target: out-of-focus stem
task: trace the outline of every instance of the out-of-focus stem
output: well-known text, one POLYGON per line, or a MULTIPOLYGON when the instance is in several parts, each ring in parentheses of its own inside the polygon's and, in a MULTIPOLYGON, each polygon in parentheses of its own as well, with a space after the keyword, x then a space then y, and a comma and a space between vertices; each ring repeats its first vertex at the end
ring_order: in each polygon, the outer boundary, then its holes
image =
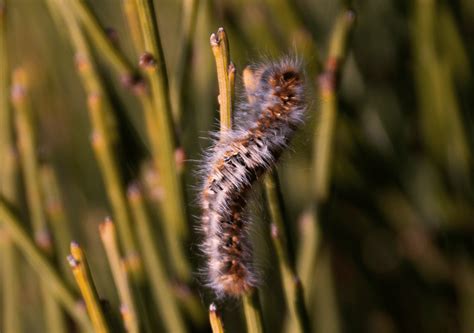
POLYGON ((182 95, 184 86, 183 82, 189 70, 189 61, 192 47, 198 9, 199 4, 199 0, 184 0, 182 3, 181 33, 178 45, 178 51, 177 60, 171 80, 171 87, 170 92, 174 118, 179 125, 182 112, 182 95))
POLYGON ((130 32, 132 41, 136 52, 138 57, 138 52, 144 50, 144 44, 143 37, 141 33, 141 29, 138 17, 137 8, 134 0, 122 0, 122 6, 123 10, 130 32))
POLYGON ((122 315, 127 332, 139 332, 139 321, 136 309, 136 303, 133 298, 131 287, 129 280, 126 264, 121 260, 114 224, 110 219, 106 219, 99 227, 100 235, 105 249, 116 287, 117 287, 121 303, 122 315))
MULTIPOLYGON (((18 145, 27 197, 27 203, 36 243, 47 255, 51 255, 53 251, 51 238, 43 205, 44 200, 40 182, 40 178, 39 163, 36 156, 36 134, 30 101, 28 98, 28 79, 26 71, 22 68, 15 70, 13 75, 12 88, 12 101, 15 108, 15 121, 18 139, 18 145)), ((48 287, 43 280, 41 287, 45 313, 45 321, 47 330, 62 331, 64 324, 61 310, 56 302, 49 293, 48 287)))
POLYGON ((186 328, 178 307, 171 283, 167 277, 165 267, 162 259, 155 245, 156 243, 153 238, 153 233, 143 199, 143 197, 138 185, 132 185, 128 191, 128 197, 133 213, 136 226, 136 230, 139 240, 146 270, 148 274, 151 284, 155 301, 159 307, 165 327, 169 332, 185 332, 186 328))
POLYGON ((89 110, 93 128, 92 143, 97 159, 103 175, 107 193, 113 208, 114 213, 118 226, 118 231, 124 246, 126 255, 130 259, 137 255, 128 208, 123 185, 116 157, 113 151, 113 143, 108 131, 106 121, 106 115, 103 106, 102 96, 94 94, 89 96, 88 102, 89 110))
MULTIPOLYGON (((69 244, 72 238, 70 232, 67 219, 57 178, 53 167, 49 165, 43 165, 40 170, 40 175, 44 197, 45 210, 50 223, 54 236, 57 254, 58 258, 66 258, 69 252, 69 244)), ((60 260, 62 269, 65 276, 70 276, 69 271, 69 267, 65 260, 60 260)))
POLYGON ((43 201, 40 183, 39 182, 39 167, 36 155, 36 134, 33 123, 33 116, 29 99, 28 98, 28 80, 26 72, 22 69, 18 69, 14 72, 12 84, 12 100, 15 110, 15 122, 17 131, 19 152, 25 185, 28 205, 35 240, 39 247, 48 253, 52 252, 51 240, 43 208, 43 201))
POLYGON ((188 230, 184 193, 175 159, 176 141, 172 117, 169 94, 168 81, 165 62, 153 4, 152 0, 135 0, 145 48, 144 52, 140 58, 140 64, 149 81, 154 108, 156 115, 157 128, 159 137, 159 145, 158 154, 154 156, 155 162, 160 173, 164 190, 164 198, 162 208, 165 220, 164 227, 166 238, 170 252, 172 267, 179 278, 185 281, 190 281, 190 270, 187 258, 182 247, 181 242, 187 238, 188 230))
MULTIPOLYGON (((2 290, 3 294, 2 301, 2 314, 3 324, 2 328, 5 333, 15 333, 21 331, 21 325, 19 313, 19 290, 20 286, 18 262, 20 258, 13 243, 7 233, 5 231, 1 237, 5 238, 0 241, 0 246, 2 265, 2 290)), ((0 232, 3 232, 3 226, 2 228, 0 232)))
POLYGON ((121 52, 115 47, 98 20, 98 19, 89 7, 84 0, 75 0, 71 2, 71 6, 90 37, 100 51, 99 54, 102 54, 110 63, 121 79, 123 84, 127 85, 132 84, 135 76, 135 71, 122 52, 121 52))
POLYGON ((43 305, 44 306, 45 328, 47 332, 66 332, 66 324, 64 318, 63 312, 60 305, 51 293, 48 287, 46 282, 42 281, 41 284, 41 290, 43 305))
POLYGON ((218 98, 220 107, 220 121, 221 133, 232 128, 232 114, 234 90, 235 68, 230 59, 230 49, 227 35, 222 27, 218 29, 217 33, 213 33, 210 38, 211 47, 215 58, 218 82, 219 90, 219 94, 218 98))
POLYGON ((117 160, 113 150, 113 146, 116 141, 118 134, 116 129, 115 120, 112 113, 110 102, 107 97, 100 77, 96 69, 88 46, 70 6, 69 2, 62 0, 47 0, 50 7, 56 6, 60 11, 67 25, 76 55, 77 69, 87 94, 89 98, 88 103, 93 130, 92 143, 103 176, 107 194, 113 209, 115 219, 117 222, 119 235, 121 243, 125 250, 126 257, 133 257, 137 256, 133 233, 131 231, 131 225, 125 193, 117 160))
MULTIPOLYGON (((18 168, 16 156, 14 150, 12 112, 9 102, 9 70, 6 19, 7 4, 5 0, 0 0, 0 76, 2 79, 0 81, 0 156, 2 156, 2 163, 0 163, 0 196, 3 196, 10 204, 16 204, 18 200, 17 170, 18 168)), ((20 281, 18 264, 20 259, 8 233, 3 230, 3 222, 0 218, 0 233, 5 234, 1 245, 2 275, 0 279, 2 282, 2 312, 3 326, 2 328, 5 333, 15 333, 21 331, 21 325, 19 313, 19 304, 20 300, 19 295, 20 281)))
POLYGON ((296 273, 295 266, 290 253, 282 209, 283 204, 279 190, 279 184, 277 179, 276 170, 265 176, 264 184, 268 207, 271 219, 271 237, 277 255, 281 277, 283 282, 283 287, 287 304, 291 317, 297 324, 298 332, 306 332, 310 331, 308 314, 307 312, 303 295, 302 285, 296 273))
POLYGON ((317 216, 315 211, 312 208, 310 211, 304 214, 299 223, 300 235, 299 247, 297 251, 298 256, 297 265, 297 271, 301 279, 302 284, 305 289, 305 294, 307 303, 309 306, 309 295, 313 294, 312 290, 314 289, 314 271, 317 264, 316 260, 320 243, 320 237, 317 216))
POLYGON ((0 219, 5 227, 11 238, 18 248, 23 254, 25 258, 35 270, 40 278, 46 283, 51 292, 65 308, 74 320, 75 319, 85 331, 90 331, 90 323, 84 311, 78 305, 76 297, 71 290, 69 290, 65 282, 61 278, 45 256, 34 243, 22 226, 20 222, 2 198, 0 198, 0 219))
POLYGON ((216 305, 212 302, 209 308, 209 318, 212 330, 212 333, 224 333, 224 328, 222 320, 220 314, 217 309, 216 305))
POLYGON ((95 288, 85 254, 81 247, 76 243, 72 242, 71 245, 71 255, 67 258, 84 300, 87 310, 93 326, 96 333, 102 333, 111 332, 110 328, 102 309, 99 297, 95 288))
POLYGON ((320 118, 319 125, 315 132, 314 155, 314 166, 315 172, 314 181, 316 199, 320 202, 324 202, 327 198, 329 190, 331 173, 331 164, 333 148, 334 132, 336 124, 337 106, 336 91, 341 68, 347 52, 347 41, 355 21, 355 13, 351 10, 345 10, 337 19, 331 36, 329 50, 323 73, 319 77, 320 111, 320 118))
POLYGON ((259 299, 257 290, 253 290, 248 294, 243 295, 242 299, 244 312, 246 321, 247 331, 249 333, 263 333, 264 331, 259 299))

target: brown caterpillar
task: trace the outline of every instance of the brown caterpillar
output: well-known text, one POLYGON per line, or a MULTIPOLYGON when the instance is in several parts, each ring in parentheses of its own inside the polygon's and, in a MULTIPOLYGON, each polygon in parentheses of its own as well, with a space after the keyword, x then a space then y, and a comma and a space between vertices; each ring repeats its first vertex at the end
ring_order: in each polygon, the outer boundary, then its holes
POLYGON ((248 80, 250 72, 243 73, 248 102, 241 106, 235 115, 237 125, 235 129, 220 133, 220 137, 207 153, 201 197, 202 218, 200 226, 204 237, 202 249, 207 258, 207 284, 220 296, 239 296, 256 286, 258 282, 252 259, 252 249, 249 240, 249 220, 245 217, 246 197, 254 183, 274 165, 286 147, 293 133, 302 121, 305 110, 304 86, 301 66, 296 60, 284 59, 278 62, 264 63, 252 69, 252 79, 248 80))

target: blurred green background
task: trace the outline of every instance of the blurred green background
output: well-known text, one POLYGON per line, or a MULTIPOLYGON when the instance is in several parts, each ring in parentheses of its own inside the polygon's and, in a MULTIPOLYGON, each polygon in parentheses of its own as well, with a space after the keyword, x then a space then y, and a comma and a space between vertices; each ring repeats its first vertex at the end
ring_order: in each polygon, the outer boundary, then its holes
MULTIPOLYGON (((474 2, 470 0, 354 0, 349 4, 358 15, 341 72, 329 199, 319 207, 317 257, 305 271, 308 307, 315 332, 472 332, 474 328, 474 195, 473 187, 474 103, 474 2)), ((305 65, 309 107, 307 121, 278 165, 278 169, 293 249, 299 259, 307 221, 307 209, 312 203, 313 145, 321 99, 318 90, 318 76, 327 56, 329 42, 336 17, 348 2, 327 0, 200 0, 197 6, 190 55, 183 68, 182 113, 178 128, 178 135, 186 152, 185 179, 192 235, 186 249, 197 272, 201 259, 196 254, 199 238, 193 229, 199 222, 197 171, 203 150, 210 145, 209 131, 218 129, 218 92, 214 61, 209 43, 209 35, 223 25, 229 36, 231 56, 239 74, 249 64, 290 54, 300 57, 305 65)), ((98 224, 111 213, 98 166, 90 144, 91 130, 84 91, 75 70, 74 55, 66 28, 58 29, 43 0, 9 0, 7 12, 8 54, 11 68, 21 66, 29 72, 32 107, 38 131, 38 158, 53 165, 59 179, 72 237, 85 247, 99 294, 116 308, 118 300, 97 230, 98 224)), ((131 180, 149 153, 143 113, 137 99, 123 87, 98 50, 91 43, 94 55, 112 98, 115 113, 120 123, 120 159, 125 180, 131 180)), ((268 218, 260 204, 251 204, 256 217, 258 265, 263 275, 261 294, 265 322, 269 332, 284 331, 285 306, 278 270, 268 234, 268 218)), ((156 0, 155 5, 168 73, 171 83, 180 63, 183 1, 156 0)), ((119 0, 87 1, 117 47, 124 52, 135 68, 139 66, 119 0)), ((28 266, 22 264, 19 278, 22 302, 19 309, 24 332, 42 332, 38 282, 28 266)), ((242 321, 232 314, 238 309, 238 302, 220 302, 226 329, 230 332, 243 331, 242 321)), ((194 280, 204 310, 213 299, 195 275, 194 280)), ((256 190, 251 201, 260 202, 261 191, 256 190)), ((210 329, 205 325, 193 328, 196 332, 210 329)), ((161 249, 160 230, 157 226, 157 236, 161 249)))

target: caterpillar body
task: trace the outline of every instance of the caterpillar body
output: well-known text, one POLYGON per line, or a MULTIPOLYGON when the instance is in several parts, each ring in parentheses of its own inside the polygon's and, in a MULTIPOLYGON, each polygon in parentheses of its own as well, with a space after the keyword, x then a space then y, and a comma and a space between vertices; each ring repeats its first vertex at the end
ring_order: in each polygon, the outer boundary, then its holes
POLYGON ((248 100, 238 111, 237 118, 241 118, 234 129, 222 132, 219 138, 207 153, 207 161, 201 195, 202 214, 200 227, 204 238, 202 249, 207 258, 207 283, 219 296, 239 296, 249 291, 259 283, 252 259, 252 249, 249 239, 249 220, 245 213, 247 195, 256 181, 275 164, 289 142, 292 135, 302 121, 305 110, 305 103, 303 77, 299 64, 296 60, 285 59, 278 62, 262 64, 251 70, 251 80, 244 74, 244 82, 248 100))

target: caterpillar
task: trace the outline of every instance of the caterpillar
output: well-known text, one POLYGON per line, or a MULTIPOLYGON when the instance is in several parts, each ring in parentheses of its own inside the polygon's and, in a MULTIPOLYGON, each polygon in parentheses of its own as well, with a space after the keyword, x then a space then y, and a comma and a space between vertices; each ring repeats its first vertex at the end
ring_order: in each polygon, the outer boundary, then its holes
POLYGON ((221 132, 220 136, 206 153, 203 182, 200 197, 202 213, 200 226, 203 236, 202 251, 206 257, 207 265, 206 269, 207 285, 213 289, 218 296, 240 296, 259 284, 252 257, 252 249, 249 239, 250 221, 245 211, 248 194, 253 186, 265 172, 272 168, 287 146, 292 135, 302 122, 305 111, 304 82, 300 64, 297 60, 286 58, 276 62, 263 63, 252 68, 248 67, 244 72, 243 79, 247 97, 247 101, 241 104, 236 112, 236 125, 234 129, 221 132))

